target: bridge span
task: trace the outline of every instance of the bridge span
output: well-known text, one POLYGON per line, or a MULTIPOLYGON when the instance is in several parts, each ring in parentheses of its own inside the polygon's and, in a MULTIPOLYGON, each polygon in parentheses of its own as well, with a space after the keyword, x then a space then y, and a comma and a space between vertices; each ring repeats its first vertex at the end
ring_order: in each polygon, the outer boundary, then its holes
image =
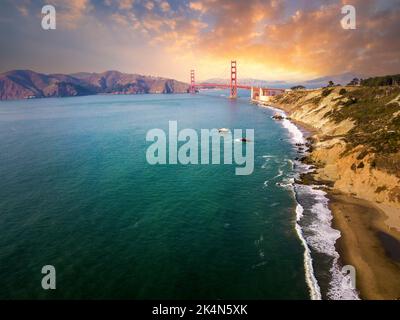
POLYGON ((267 102, 272 97, 284 93, 287 89, 281 89, 260 87, 245 85, 238 84, 237 79, 237 63, 234 59, 231 62, 231 68, 230 83, 225 84, 209 83, 195 83, 195 70, 192 69, 190 73, 190 83, 189 92, 195 95, 196 89, 205 88, 214 88, 229 89, 230 93, 230 99, 237 99, 237 90, 242 89, 251 90, 251 100, 256 101, 267 102))

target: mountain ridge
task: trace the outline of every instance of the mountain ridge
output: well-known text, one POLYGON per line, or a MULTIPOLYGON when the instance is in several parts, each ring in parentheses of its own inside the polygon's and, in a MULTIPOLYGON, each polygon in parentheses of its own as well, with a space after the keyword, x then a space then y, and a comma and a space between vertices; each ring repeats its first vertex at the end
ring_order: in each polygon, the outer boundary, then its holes
POLYGON ((33 98, 56 97, 78 96, 100 94, 131 94, 154 93, 183 93, 187 92, 188 84, 173 79, 135 74, 130 74, 112 70, 99 73, 94 73, 84 72, 69 74, 46 74, 37 72, 30 70, 11 70, 0 74, 0 100, 11 100, 33 98))

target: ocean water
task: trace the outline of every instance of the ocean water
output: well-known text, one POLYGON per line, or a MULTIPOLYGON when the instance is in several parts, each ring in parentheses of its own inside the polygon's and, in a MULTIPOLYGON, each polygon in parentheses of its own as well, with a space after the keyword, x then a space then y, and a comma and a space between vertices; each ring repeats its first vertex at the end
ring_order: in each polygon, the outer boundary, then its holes
POLYGON ((0 102, 0 299, 11 299, 292 299, 349 298, 338 284, 341 280, 334 243, 340 233, 330 228, 329 214, 322 191, 294 184, 294 179, 303 168, 294 160, 299 154, 294 143, 304 140, 302 133, 288 121, 277 122, 270 118, 276 111, 250 104, 244 95, 236 101, 227 99, 224 92, 210 91, 197 95, 159 95, 97 96, 0 102), (178 129, 191 128, 196 130, 218 128, 255 129, 255 163, 253 175, 235 176, 235 165, 149 165, 146 160, 146 133, 153 128, 168 129, 168 121, 178 121, 178 129), (53 265, 56 269, 57 290, 42 290, 43 265, 53 265), (327 242, 319 241, 329 235, 327 242))

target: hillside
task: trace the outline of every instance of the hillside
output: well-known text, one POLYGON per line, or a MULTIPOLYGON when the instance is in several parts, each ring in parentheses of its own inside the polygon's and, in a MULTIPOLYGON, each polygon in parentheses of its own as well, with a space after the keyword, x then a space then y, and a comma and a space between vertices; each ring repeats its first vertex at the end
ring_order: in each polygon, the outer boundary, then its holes
POLYGON ((106 93, 122 93, 126 94, 149 93, 186 93, 188 88, 188 84, 171 79, 167 79, 165 78, 122 73, 117 71, 107 71, 103 73, 83 73, 73 74, 74 77, 96 88, 99 92, 106 93))
POLYGON ((302 160, 315 166, 314 174, 303 176, 303 182, 328 186, 328 193, 334 218, 333 222, 336 228, 340 230, 342 235, 337 244, 344 264, 354 265, 357 271, 357 277, 360 281, 361 297, 369 299, 398 299, 400 295, 400 121, 400 88, 393 86, 385 87, 339 87, 314 90, 294 91, 275 97, 271 103, 287 112, 291 119, 313 130, 310 140, 312 144, 309 156, 302 160))
POLYGON ((183 93, 187 92, 188 84, 171 79, 133 74, 127 74, 116 71, 109 71, 102 73, 79 73, 71 75, 57 74, 51 74, 47 75, 28 70, 16 70, 0 74, 0 100, 8 100, 32 98, 55 97, 90 95, 102 93, 113 94, 163 93, 183 93))
MULTIPOLYGON (((310 157, 315 163, 319 164, 318 175, 321 179, 333 181, 334 187, 344 192, 353 194, 382 206, 400 210, 400 87, 382 87, 376 88, 352 87, 344 88, 338 87, 311 91, 290 92, 275 98, 273 103, 289 112, 291 118, 306 124, 318 130, 318 134, 314 135, 315 148, 310 157)), ((400 215, 392 218, 396 226, 400 231, 400 215)))

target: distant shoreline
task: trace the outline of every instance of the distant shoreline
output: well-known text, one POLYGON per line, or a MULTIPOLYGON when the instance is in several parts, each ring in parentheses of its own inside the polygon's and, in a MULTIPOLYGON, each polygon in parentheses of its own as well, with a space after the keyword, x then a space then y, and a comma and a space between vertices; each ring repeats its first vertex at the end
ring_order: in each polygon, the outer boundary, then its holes
POLYGON ((189 93, 184 92, 164 93, 160 92, 162 93, 129 93, 125 94, 103 93, 99 93, 83 95, 69 96, 51 96, 30 98, 8 99, 0 99, 0 103, 3 102, 15 102, 34 100, 43 100, 55 98, 57 99, 60 98, 77 98, 81 97, 102 96, 137 96, 144 95, 142 96, 149 95, 170 95, 187 94, 189 93))

